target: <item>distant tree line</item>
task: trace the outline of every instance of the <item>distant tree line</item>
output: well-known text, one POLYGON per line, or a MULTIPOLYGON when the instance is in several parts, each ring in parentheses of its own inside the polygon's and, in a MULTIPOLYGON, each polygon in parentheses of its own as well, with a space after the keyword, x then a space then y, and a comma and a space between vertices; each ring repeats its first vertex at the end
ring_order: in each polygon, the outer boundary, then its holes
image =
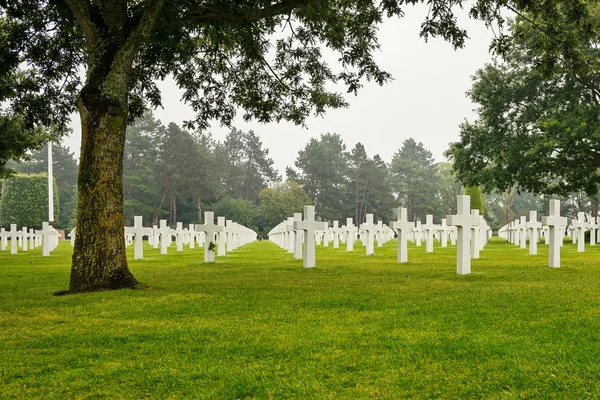
MULTIPOLYGON (((293 167, 286 168, 287 181, 283 182, 270 157, 256 133, 232 129, 223 141, 217 141, 209 134, 199 131, 189 131, 172 122, 165 126, 149 112, 128 128, 124 158, 124 207, 126 224, 132 224, 134 215, 142 215, 146 224, 157 224, 159 219, 166 219, 173 227, 177 222, 202 223, 203 211, 211 211, 243 224, 263 234, 283 220, 302 210, 305 204, 315 204, 319 218, 328 221, 339 220, 342 225, 351 216, 356 224, 363 222, 368 212, 386 223, 396 218, 396 207, 407 207, 410 220, 424 220, 426 214, 433 214, 436 221, 456 211, 456 194, 471 194, 473 207, 478 208, 492 227, 497 229, 509 221, 532 210, 547 213, 547 200, 516 189, 482 195, 477 186, 465 188, 455 179, 450 162, 436 163, 431 152, 411 138, 405 140, 388 164, 379 155, 369 156, 363 144, 357 143, 349 150, 339 134, 328 133, 312 139, 299 151, 293 167)), ((53 145, 53 167, 57 190, 56 226, 65 229, 75 227, 77 160, 65 146, 53 145)), ((598 200, 581 192, 562 198, 563 215, 574 215, 581 210, 597 214, 598 200)), ((38 174, 47 172, 47 148, 31 153, 27 162, 6 164, 21 174, 38 174)), ((12 214, 6 197, 0 225, 7 226, 12 214)), ((47 199, 47 187, 38 183, 40 196, 47 199)), ((11 194, 10 204, 14 205, 25 198, 11 194)))

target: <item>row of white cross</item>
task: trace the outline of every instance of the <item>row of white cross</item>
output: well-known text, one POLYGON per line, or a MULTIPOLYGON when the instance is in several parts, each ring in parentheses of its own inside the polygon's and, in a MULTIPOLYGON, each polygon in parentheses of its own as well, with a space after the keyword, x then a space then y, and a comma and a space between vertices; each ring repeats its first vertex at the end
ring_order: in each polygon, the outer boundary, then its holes
POLYGON ((47 256, 57 247, 60 235, 48 222, 42 222, 42 229, 35 230, 24 227, 19 230, 16 224, 10 224, 10 230, 6 231, 5 228, 0 228, 0 251, 6 251, 8 244, 8 239, 10 239, 10 254, 17 254, 20 247, 22 251, 28 251, 29 248, 34 249, 42 245, 42 255, 47 256))
POLYGON ((352 218, 347 218, 346 225, 339 227, 339 221, 333 221, 333 227, 329 228, 327 222, 316 221, 314 206, 304 206, 304 219, 301 213, 296 213, 269 232, 269 239, 293 254, 296 259, 303 258, 305 268, 315 267, 315 244, 324 238, 323 245, 326 246, 329 239, 333 238, 333 248, 339 247, 339 241, 346 241, 346 251, 353 251, 353 245, 358 235, 365 246, 367 255, 374 255, 374 241, 380 246, 394 236, 394 231, 398 232, 398 263, 408 262, 407 241, 412 240, 420 247, 423 236, 426 242, 426 252, 433 252, 433 240, 435 236, 446 248, 449 237, 453 243, 458 239, 457 258, 457 274, 470 274, 470 258, 479 258, 479 253, 491 235, 491 230, 480 215, 478 210, 470 210, 470 196, 457 196, 457 215, 448 216, 440 225, 433 224, 433 215, 427 215, 425 224, 421 226, 420 221, 412 222, 408 221, 406 208, 398 208, 398 220, 390 223, 391 229, 380 222, 374 224, 372 214, 366 214, 366 221, 358 227, 354 226, 352 218), (302 255, 302 245, 304 245, 304 255, 302 255))
MULTIPOLYGON (((195 248, 196 243, 204 249, 204 262, 215 262, 215 253, 212 244, 217 248, 217 256, 225 256, 229 252, 252 241, 256 240, 257 234, 252 230, 231 220, 227 220, 223 217, 217 217, 217 224, 214 223, 214 212, 206 211, 204 215, 205 224, 189 224, 188 228, 184 228, 182 223, 178 222, 175 229, 168 227, 166 219, 159 220, 159 226, 143 227, 143 216, 134 216, 134 227, 125 227, 125 238, 127 247, 133 243, 134 247, 134 259, 143 259, 143 238, 146 237, 153 248, 160 248, 160 255, 168 254, 168 249, 175 237, 176 251, 182 251, 185 244, 191 249, 195 248)), ((76 232, 74 228, 69 235, 73 245, 76 232)))
MULTIPOLYGON (((134 259, 143 259, 143 238, 147 236, 149 244, 156 248, 160 247, 160 254, 167 254, 170 245, 175 237, 177 251, 182 251, 184 244, 193 249, 197 242, 200 247, 204 247, 204 262, 215 262, 215 253, 211 242, 216 245, 218 256, 225 256, 228 251, 232 251, 252 241, 256 240, 257 234, 250 229, 231 220, 227 220, 223 217, 218 217, 216 226, 214 220, 214 213, 206 211, 205 216, 205 224, 190 224, 188 228, 184 229, 182 223, 178 223, 175 230, 166 225, 166 220, 159 220, 159 226, 143 227, 142 216, 134 216, 134 227, 125 227, 125 237, 126 245, 134 244, 134 259)), ((9 237, 11 241, 11 254, 16 254, 18 246, 27 251, 27 239, 31 239, 31 248, 35 248, 35 243, 43 242, 43 255, 47 256, 58 244, 59 233, 44 221, 43 228, 32 233, 26 228, 18 231, 16 224, 11 224, 10 232, 0 228, 0 250, 5 250, 9 237)), ((72 246, 74 245, 76 230, 75 227, 69 234, 72 246)))
POLYGON ((590 245, 595 245, 596 241, 600 241, 600 225, 598 219, 590 216, 586 216, 584 212, 579 212, 577 219, 573 219, 570 226, 567 226, 567 217, 560 217, 560 200, 552 199, 550 202, 549 216, 543 217, 541 223, 537 221, 537 211, 530 211, 529 216, 529 221, 523 216, 499 229, 499 236, 504 238, 510 242, 525 249, 529 242, 529 253, 533 255, 537 254, 537 243, 542 235, 544 242, 549 245, 549 267, 556 268, 560 268, 560 249, 563 245, 564 237, 568 233, 573 243, 578 245, 577 252, 585 252, 585 231, 590 230, 590 245))

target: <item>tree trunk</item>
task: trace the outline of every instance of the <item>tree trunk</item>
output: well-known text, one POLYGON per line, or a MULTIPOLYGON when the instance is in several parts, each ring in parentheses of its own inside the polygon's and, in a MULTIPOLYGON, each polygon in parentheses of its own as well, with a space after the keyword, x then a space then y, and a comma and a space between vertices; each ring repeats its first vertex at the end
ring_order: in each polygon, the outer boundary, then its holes
POLYGON ((511 190, 512 189, 508 188, 505 191, 505 219, 504 223, 507 224, 511 222, 510 214, 510 210, 513 198, 511 194, 511 190))
POLYGON ((125 250, 123 200, 123 154, 127 114, 122 112, 117 116, 112 115, 107 111, 94 115, 82 104, 80 110, 82 125, 82 137, 78 184, 77 231, 73 255, 69 291, 74 292, 81 292, 108 289, 115 289, 135 286, 138 283, 128 268, 125 250))
POLYGON ((134 22, 129 20, 126 1, 87 2, 67 0, 66 3, 73 13, 84 35, 86 46, 87 71, 85 84, 77 98, 77 106, 81 117, 82 135, 78 182, 77 233, 75 241, 69 288, 70 292, 81 292, 135 287, 137 281, 128 269, 125 248, 123 184, 123 162, 126 126, 128 118, 130 80, 133 62, 141 46, 151 33, 154 22, 165 0, 151 0, 147 2, 142 17, 134 22))
POLYGON ((171 227, 175 227, 177 222, 177 213, 176 198, 173 194, 170 197, 170 225, 171 227))
POLYGON ((197 201, 197 205, 198 223, 201 224, 202 222, 202 210, 201 201, 200 197, 198 197, 197 201))

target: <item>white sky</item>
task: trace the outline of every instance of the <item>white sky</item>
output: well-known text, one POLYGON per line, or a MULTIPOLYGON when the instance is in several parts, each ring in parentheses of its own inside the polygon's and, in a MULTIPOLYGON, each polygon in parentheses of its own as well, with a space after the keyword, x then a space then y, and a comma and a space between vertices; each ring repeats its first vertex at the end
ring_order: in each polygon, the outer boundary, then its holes
MULTIPOLYGON (((382 87, 367 82, 357 96, 346 95, 350 108, 328 111, 324 117, 313 118, 307 121, 307 129, 286 122, 266 124, 244 122, 241 118, 237 118, 233 126, 244 131, 253 130, 261 137, 263 147, 267 148, 276 168, 284 175, 285 167, 293 165, 299 151, 305 147, 311 137, 319 137, 321 133, 339 133, 349 150, 360 141, 370 155, 379 154, 385 161, 389 162, 404 140, 412 137, 430 150, 437 161, 444 161, 443 153, 448 147, 448 142, 457 141, 459 137, 459 124, 465 119, 473 119, 475 106, 466 98, 465 93, 471 86, 471 76, 491 60, 488 50, 492 34, 482 22, 469 20, 465 12, 459 12, 459 23, 468 31, 470 38, 463 49, 454 50, 450 44, 440 39, 431 39, 427 44, 418 34, 420 25, 426 16, 427 10, 424 6, 406 7, 406 16, 401 20, 388 20, 381 26, 379 35, 381 50, 376 59, 381 68, 392 74, 394 81, 382 87)), ((162 91, 164 109, 155 110, 154 115, 166 126, 170 121, 179 124, 193 116, 191 109, 180 100, 182 94, 171 79, 159 84, 162 91)), ((80 119, 75 115, 72 121, 73 135, 64 141, 78 156, 80 143, 80 119)), ((216 140, 223 140, 229 130, 215 122, 210 130, 216 140)))

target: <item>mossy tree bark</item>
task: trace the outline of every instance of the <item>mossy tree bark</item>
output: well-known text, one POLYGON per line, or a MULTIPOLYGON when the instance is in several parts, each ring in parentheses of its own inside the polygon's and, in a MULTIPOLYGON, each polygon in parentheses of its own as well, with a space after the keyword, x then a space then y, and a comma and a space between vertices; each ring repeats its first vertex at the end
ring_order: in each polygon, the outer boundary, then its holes
POLYGON ((85 85, 76 100, 81 119, 82 137, 78 183, 77 229, 70 280, 70 292, 80 292, 133 287, 138 283, 128 268, 125 248, 124 227, 123 176, 123 158, 131 73, 134 59, 141 44, 150 31, 154 20, 164 0, 155 0, 134 29, 129 30, 122 28, 131 25, 128 20, 126 2, 119 1, 101 2, 92 5, 80 0, 67 0, 85 34, 88 70, 85 85))

